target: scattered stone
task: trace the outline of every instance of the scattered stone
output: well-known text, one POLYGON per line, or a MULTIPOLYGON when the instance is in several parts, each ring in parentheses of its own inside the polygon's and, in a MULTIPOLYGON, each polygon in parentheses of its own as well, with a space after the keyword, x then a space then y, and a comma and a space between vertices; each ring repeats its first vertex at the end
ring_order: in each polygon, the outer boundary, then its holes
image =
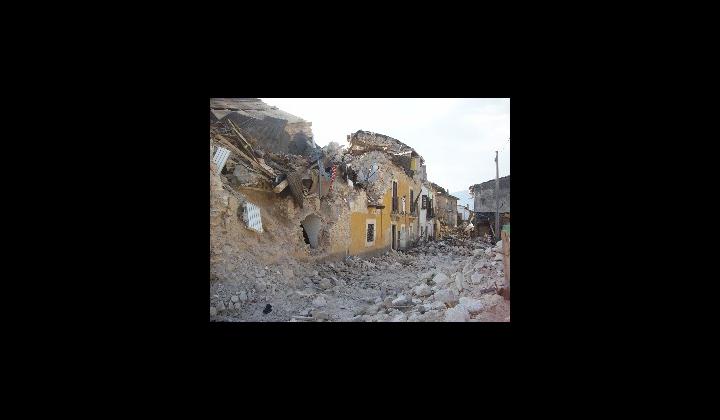
POLYGON ((492 248, 488 248, 485 250, 485 254, 488 256, 490 256, 492 253, 492 248))
POLYGON ((234 296, 231 297, 231 301, 234 303, 237 303, 239 301, 239 297, 234 295, 234 296))
POLYGON ((292 269, 287 268, 283 270, 283 275, 285 278, 286 279, 293 279, 294 277, 294 273, 292 269))
POLYGON ((421 299, 413 298, 411 301, 412 304, 417 305, 421 304, 422 302, 422 300, 421 299))
POLYGON ((393 307, 392 306, 392 298, 390 297, 386 297, 383 302, 383 306, 387 308, 393 307))
POLYGON ((474 273, 471 277, 471 283, 474 284, 479 284, 481 283, 483 279, 483 275, 479 273, 474 273))
POLYGON ((467 262, 462 271, 464 275, 465 274, 469 274, 473 269, 473 267, 471 263, 471 262, 467 262))
POLYGON ((312 317, 319 320, 327 320, 329 319, 329 315, 327 312, 318 310, 314 310, 313 312, 312 310, 312 317))
POLYGON ((322 289, 326 290, 332 287, 334 287, 333 286, 332 282, 328 279, 327 278, 323 278, 319 283, 319 285, 322 289))
POLYGON ((211 306, 210 309, 210 316, 216 316, 217 314, 217 310, 216 308, 211 306))
POLYGON ((219 305, 218 306, 217 310, 221 312, 226 310, 226 309, 225 305, 223 301, 220 301, 219 305))
POLYGON ((311 303, 315 306, 318 307, 322 307, 326 305, 327 304, 326 300, 323 296, 319 296, 314 299, 313 299, 311 303))
POLYGON ((369 305, 369 306, 365 308, 364 314, 367 315, 375 315, 378 311, 380 309, 380 305, 378 304, 372 304, 374 305, 369 305))
POLYGON ((494 260, 497 261, 502 261, 503 259, 503 255, 500 253, 499 253, 495 255, 494 260))
POLYGON ((392 300, 392 305, 397 306, 402 306, 407 305, 410 301, 410 300, 407 296, 403 295, 399 295, 397 299, 392 300))
POLYGON ((265 276, 266 274, 266 270, 262 269, 260 269, 257 274, 256 276, 257 278, 261 278, 265 276))
POLYGON ((435 293, 434 297, 437 302, 441 302, 445 304, 452 305, 458 302, 458 297, 454 290, 450 289, 444 289, 435 293))
POLYGON ((503 297, 496 294, 488 294, 481 296, 481 298, 480 298, 483 303, 483 307, 485 308, 489 308, 498 304, 503 301, 503 297))
POLYGON ((444 321, 448 322, 466 322, 470 320, 470 315, 463 305, 459 305, 449 309, 445 313, 444 321))
POLYGON ((465 283, 464 276, 462 273, 456 273, 455 276, 455 285, 458 290, 458 291, 462 291, 464 287, 465 283))
POLYGON ((433 294, 432 288, 424 284, 418 286, 413 289, 414 294, 417 296, 422 297, 429 296, 433 294))
POLYGON ((428 271, 419 275, 419 278, 424 281, 431 279, 432 279, 433 275, 434 277, 435 271, 432 270, 428 271))
POLYGON ((381 312, 375 315, 371 318, 372 320, 372 322, 380 322, 387 321, 389 318, 390 317, 386 314, 381 312))
POLYGON ((432 279, 437 285, 441 287, 452 281, 448 278, 448 276, 441 272, 442 273, 439 273, 432 279))
POLYGON ((400 313, 395 315, 391 318, 390 322, 403 322, 407 321, 407 315, 404 313, 400 312, 400 313))
POLYGON ((481 301, 476 299, 465 297, 460 297, 458 306, 464 307, 468 312, 472 314, 477 313, 482 311, 483 305, 481 301))
POLYGON ((480 256, 483 252, 482 248, 478 248, 473 251, 473 256, 480 256))
POLYGON ((416 313, 413 312, 409 317, 408 316, 407 322, 417 322, 421 321, 421 317, 416 313))

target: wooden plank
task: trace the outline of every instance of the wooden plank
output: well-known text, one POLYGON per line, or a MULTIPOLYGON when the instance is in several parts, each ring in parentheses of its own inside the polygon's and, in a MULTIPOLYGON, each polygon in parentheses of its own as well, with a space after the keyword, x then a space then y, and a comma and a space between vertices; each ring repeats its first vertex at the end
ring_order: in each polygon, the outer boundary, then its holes
POLYGON ((288 185, 288 181, 289 180, 285 179, 275 187, 274 186, 273 190, 275 193, 279 193, 283 191, 288 185))
POLYGON ((242 135, 239 130, 239 126, 238 128, 232 121, 228 119, 227 121, 230 123, 231 127, 233 130, 240 138, 251 151, 253 150, 252 147, 248 141, 242 135))
POLYGON ((271 174, 256 161, 248 156, 231 143, 226 138, 219 134, 216 135, 219 140, 219 142, 228 147, 235 153, 242 157, 246 160, 258 171, 262 174, 268 177, 273 178, 275 174, 271 174))
POLYGON ((276 174, 272 168, 266 164, 264 160, 262 159, 257 159, 258 163, 268 172, 274 177, 276 176, 276 174))
MULTIPOLYGON (((245 153, 244 151, 242 156, 246 156, 246 158, 254 162, 259 164, 259 163, 255 157, 251 147, 248 151, 246 147, 245 153)), ((232 142, 228 139, 219 133, 215 135, 221 138, 228 143, 232 144, 232 142)), ((240 149, 233 145, 239 153, 240 149)))

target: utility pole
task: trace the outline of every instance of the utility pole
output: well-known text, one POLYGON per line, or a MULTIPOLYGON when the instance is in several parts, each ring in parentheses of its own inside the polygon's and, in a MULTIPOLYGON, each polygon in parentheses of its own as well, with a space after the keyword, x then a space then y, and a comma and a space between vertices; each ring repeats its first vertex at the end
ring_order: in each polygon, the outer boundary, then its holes
POLYGON ((499 176, 498 155, 498 151, 496 151, 496 155, 495 159, 496 165, 496 171, 495 194, 496 208, 495 225, 495 229, 496 237, 500 237, 499 216, 499 176))

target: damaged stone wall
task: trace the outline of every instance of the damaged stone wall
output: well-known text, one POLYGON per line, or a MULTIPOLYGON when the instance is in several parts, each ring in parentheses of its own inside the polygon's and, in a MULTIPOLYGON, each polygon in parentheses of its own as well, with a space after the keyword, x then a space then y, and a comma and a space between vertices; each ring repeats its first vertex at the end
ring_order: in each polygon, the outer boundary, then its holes
MULTIPOLYGON (((491 180, 480 184, 475 184, 469 188, 474 200, 474 211, 484 213, 496 211, 495 196, 495 180, 491 180)), ((500 191, 499 189, 500 212, 510 212, 510 176, 499 178, 500 191)))
MULTIPOLYGON (((400 245, 400 236, 401 228, 404 224, 404 245, 414 243, 418 236, 419 226, 417 214, 412 216, 409 211, 409 191, 412 187, 416 198, 421 190, 422 185, 419 180, 407 176, 404 169, 391 164, 387 159, 374 154, 383 152, 370 152, 363 156, 367 159, 361 167, 369 167, 369 162, 380 161, 378 178, 367 187, 366 198, 361 195, 357 196, 355 202, 351 202, 351 240, 350 255, 370 255, 387 250, 391 247, 392 237, 392 225, 396 226, 397 244, 400 245), (404 214, 392 212, 392 183, 394 179, 398 184, 398 202, 404 195, 406 198, 406 210, 404 214), (368 221, 375 221, 375 239, 373 245, 368 245, 366 238, 368 221), (372 194, 381 198, 370 198, 372 194), (413 226, 411 235, 409 226, 413 226), (382 208, 374 207, 379 204, 382 208)), ((418 198, 418 210, 420 206, 418 198)), ((399 211, 402 205, 399 203, 399 211)))
POLYGON ((357 176, 355 182, 358 186, 365 188, 368 202, 370 204, 375 204, 380 203, 390 185, 390 181, 392 178, 392 171, 393 165, 391 161, 385 153, 378 151, 372 151, 362 155, 346 159, 347 164, 350 168, 357 176))
POLYGON ((297 207, 290 196, 280 197, 271 192, 258 191, 240 187, 236 192, 211 163, 210 179, 211 189, 210 203, 211 277, 217 279, 243 281, 243 272, 239 268, 285 263, 290 264, 294 260, 305 261, 344 258, 350 245, 350 211, 347 196, 352 193, 347 187, 333 187, 333 191, 320 203, 316 196, 305 200, 305 205, 302 209, 297 207), (260 208, 264 232, 260 233, 248 228, 243 220, 243 204, 247 200, 260 208), (320 225, 317 248, 311 248, 304 240, 302 222, 309 216, 315 216, 320 219, 320 225))
MULTIPOLYGON (((242 281, 245 276, 254 277, 249 271, 259 271, 264 265, 346 257, 350 243, 350 200, 356 201, 360 190, 353 190, 340 175, 335 179, 330 190, 330 175, 326 173, 322 180, 322 203, 317 195, 318 173, 316 158, 283 152, 274 153, 279 150, 296 151, 291 138, 302 138, 304 142, 312 139, 311 123, 270 107, 257 100, 211 100, 210 153, 210 193, 211 279, 242 281), (249 229, 243 219, 243 205, 247 202, 259 207, 264 232, 249 229), (211 160, 218 146, 232 151, 224 168, 217 168, 211 160), (313 231, 313 247, 306 242, 307 230, 313 231), (289 181, 294 175, 298 179, 296 184, 289 181), (309 228, 303 228, 303 220, 309 228)), ((325 161, 330 165, 337 164, 333 159, 343 154, 333 149, 333 158, 325 161)))

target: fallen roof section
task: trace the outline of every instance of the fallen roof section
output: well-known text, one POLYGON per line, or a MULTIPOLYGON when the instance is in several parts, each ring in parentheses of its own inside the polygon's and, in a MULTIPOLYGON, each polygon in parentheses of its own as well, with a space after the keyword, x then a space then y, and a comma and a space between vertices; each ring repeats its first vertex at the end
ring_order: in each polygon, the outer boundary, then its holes
MULTIPOLYGON (((481 189, 490 188, 495 188, 495 179, 478 184, 474 184, 469 187, 469 191, 471 194, 476 191, 480 191, 481 189)), ((506 189, 510 189, 510 175, 506 176, 498 179, 500 188, 501 190, 506 189)))
POLYGON ((276 107, 268 105, 258 98, 210 98, 210 105, 211 111, 219 121, 230 113, 236 113, 240 115, 262 120, 268 117, 283 120, 289 123, 309 123, 301 118, 281 110, 276 107))
POLYGON ((386 152, 398 156, 404 156, 419 157, 422 165, 424 160, 413 148, 389 136, 364 130, 360 130, 350 135, 350 151, 363 153, 368 151, 377 150, 386 152))

